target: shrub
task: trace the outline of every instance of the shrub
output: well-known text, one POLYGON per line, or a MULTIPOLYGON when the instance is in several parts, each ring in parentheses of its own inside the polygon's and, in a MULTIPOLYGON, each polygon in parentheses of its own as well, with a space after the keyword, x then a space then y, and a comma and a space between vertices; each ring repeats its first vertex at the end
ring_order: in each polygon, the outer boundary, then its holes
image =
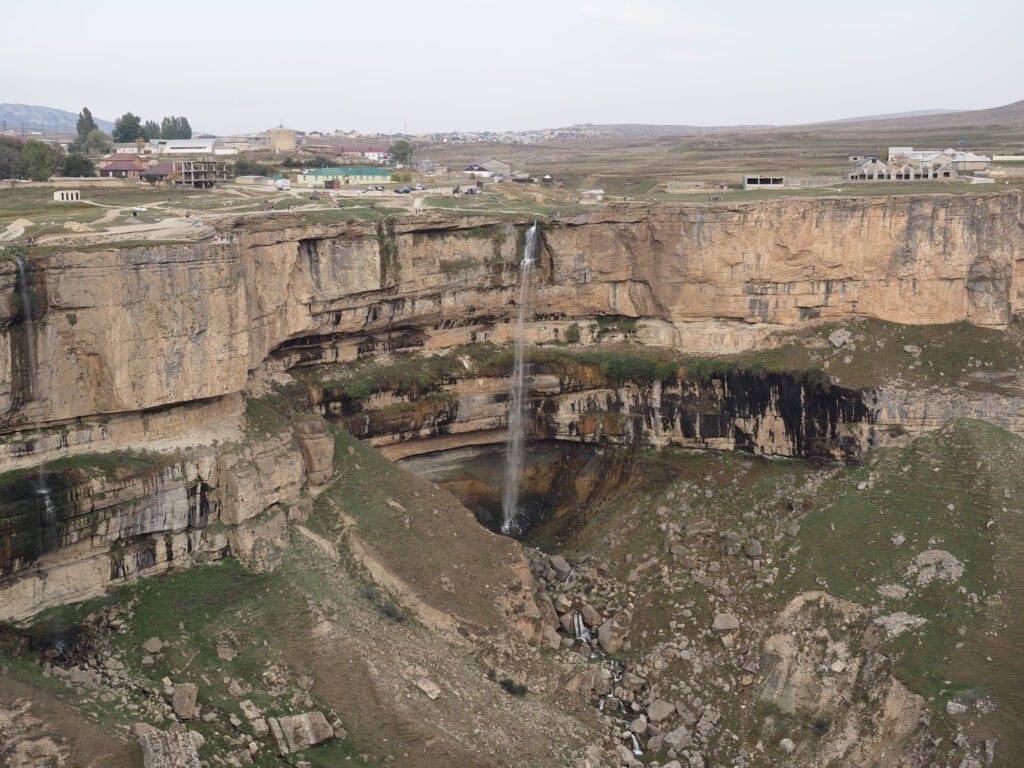
POLYGON ((512 695, 521 697, 526 695, 528 689, 525 684, 516 683, 512 678, 505 677, 500 682, 500 684, 506 691, 512 695))
POLYGON ((565 342, 573 344, 579 343, 581 336, 580 326, 576 323, 572 323, 566 330, 565 337, 565 342))

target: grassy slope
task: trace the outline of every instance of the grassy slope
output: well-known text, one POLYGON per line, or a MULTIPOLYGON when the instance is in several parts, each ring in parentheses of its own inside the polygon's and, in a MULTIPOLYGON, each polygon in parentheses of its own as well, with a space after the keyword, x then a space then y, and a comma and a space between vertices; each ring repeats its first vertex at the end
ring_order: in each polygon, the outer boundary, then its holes
MULTIPOLYGON (((293 681, 285 692, 272 696, 263 682, 262 674, 269 664, 288 665, 284 651, 292 638, 308 638, 312 620, 303 600, 295 600, 296 581, 304 580, 314 554, 300 547, 289 553, 281 567, 272 574, 253 573, 233 560, 193 569, 120 589, 103 598, 44 612, 29 631, 40 636, 79 624, 89 613, 112 606, 134 611, 125 631, 114 636, 111 651, 118 653, 132 674, 151 681, 148 687, 161 688, 159 681, 166 675, 176 683, 195 682, 200 686, 199 702, 207 712, 213 706, 222 714, 214 724, 195 719, 188 726, 204 735, 209 742, 200 755, 207 756, 218 733, 232 732, 225 719, 229 713, 245 719, 238 702, 249 698, 268 717, 305 710, 303 704, 293 705, 288 700, 299 692, 293 681), (141 665, 141 644, 155 636, 170 644, 149 668, 141 665), (238 656, 227 662, 216 655, 218 642, 230 636, 237 638, 238 656), (236 700, 227 693, 226 677, 254 684, 255 690, 236 700)), ((318 746, 297 757, 323 768, 345 762, 352 765, 378 765, 364 743, 351 739, 318 746)), ((95 700, 81 707, 86 716, 108 727, 127 726, 141 719, 136 708, 145 706, 146 695, 138 690, 131 691, 128 704, 95 700)), ((13 674, 45 692, 71 698, 58 679, 41 677, 39 667, 11 656, 11 648, 0 648, 0 660, 12 665, 13 674)), ((265 749, 257 765, 279 765, 276 755, 265 749)))
MULTIPOLYGON (((903 680, 934 702, 940 712, 951 695, 967 700, 988 697, 997 703, 998 718, 1006 725, 1024 721, 1024 702, 1018 689, 1024 677, 1024 659, 1017 650, 1024 635, 1018 613, 1024 599, 1019 543, 1024 535, 1024 518, 1015 505, 1024 493, 1024 440, 982 422, 962 420, 943 432, 920 437, 909 448, 879 452, 869 466, 843 472, 829 493, 816 501, 801 530, 799 551, 792 553, 778 583, 783 600, 802 590, 818 588, 820 578, 831 593, 865 604, 882 604, 876 588, 884 584, 912 584, 904 575, 915 554, 930 549, 948 550, 964 564, 964 576, 955 584, 939 582, 912 591, 904 600, 884 600, 884 612, 903 611, 929 619, 927 625, 885 643, 903 680), (907 542, 896 548, 890 539, 901 532, 907 542), (991 642, 993 631, 1007 635, 1003 642, 991 642), (858 491, 858 484, 868 481, 870 486, 858 491)), ((1018 727, 1003 727, 1000 751, 1024 749, 1024 736, 1018 727)))

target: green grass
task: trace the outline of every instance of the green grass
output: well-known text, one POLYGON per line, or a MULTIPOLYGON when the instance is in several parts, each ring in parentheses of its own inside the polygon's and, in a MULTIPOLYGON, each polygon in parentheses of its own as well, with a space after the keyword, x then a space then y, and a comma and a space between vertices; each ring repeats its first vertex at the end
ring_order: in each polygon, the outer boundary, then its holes
POLYGON ((116 480, 162 469, 177 460, 176 456, 169 454, 156 454, 133 451, 115 451, 106 453, 89 453, 60 458, 46 463, 39 467, 14 470, 0 474, 0 493, 13 484, 37 475, 42 471, 44 475, 63 475, 69 473, 77 474, 82 480, 99 477, 109 480, 116 480))
MULTIPOLYGON (((129 609, 132 614, 125 631, 113 635, 113 651, 122 653, 122 660, 133 673, 149 679, 154 690, 161 688, 160 680, 166 675, 177 683, 191 681, 200 685, 199 703, 205 708, 242 716, 239 700, 227 694, 225 676, 252 683, 256 690, 242 697, 251 700, 267 716, 290 714, 297 710, 288 700, 298 689, 292 684, 275 696, 261 684, 262 674, 268 664, 278 664, 289 637, 311 631, 310 617, 303 600, 295 601, 295 584, 308 582, 310 560, 303 553, 292 550, 274 573, 254 573, 232 559, 215 565, 199 566, 169 576, 148 579, 115 590, 103 598, 42 612, 27 631, 31 635, 41 636, 79 624, 90 614, 110 606, 119 606, 122 618, 129 609), (160 637, 167 645, 152 666, 141 666, 141 646, 150 637, 160 637), (230 662, 217 656, 218 643, 230 637, 238 653, 230 662)), ((373 748, 351 738, 315 747, 296 757, 318 766, 352 765, 359 766, 379 765, 373 748)), ((0 661, 8 665, 16 676, 58 697, 66 693, 59 678, 45 679, 27 656, 16 654, 16 645, 0 645, 0 661)), ((107 725, 129 725, 140 718, 116 701, 109 703, 98 702, 87 709, 98 721, 107 725)), ((223 716, 212 724, 197 719, 188 726, 208 738, 200 757, 209 759, 216 738, 222 742, 227 724, 223 716)), ((266 766, 280 765, 275 751, 269 744, 255 764, 266 766)), ((147 694, 135 688, 128 694, 133 702, 142 702, 147 694)), ((322 579, 317 588, 324 591, 322 579)))
POLYGON ((246 436, 251 439, 284 433, 289 427, 292 420, 293 405, 281 393, 273 393, 260 398, 247 398, 244 419, 246 436))
MULTIPOLYGON (((940 712, 950 693, 968 691, 968 697, 990 695, 1016 718, 1024 713, 1024 706, 1011 680, 1024 680, 1024 664, 1012 638, 990 650, 992 670, 999 670, 998 678, 990 675, 987 682, 957 654, 957 644, 965 641, 972 646, 986 636, 993 609, 985 606, 985 600, 996 592, 1005 591, 1003 600, 1016 606, 1024 601, 1019 585, 1021 563, 1012 559, 999 566, 999 550, 1016 546, 1024 532, 1020 514, 1008 510, 1008 501, 1024 495, 1024 480, 1018 470, 1024 460, 1024 440, 985 423, 961 419, 945 431, 919 437, 909 448, 880 451, 868 466, 842 472, 802 522, 800 547, 789 571, 784 568, 779 580, 779 597, 784 601, 801 591, 822 588, 835 595, 868 605, 879 603, 878 585, 908 583, 905 572, 916 554, 929 549, 947 550, 965 565, 963 577, 955 584, 937 581, 912 591, 904 600, 886 600, 886 612, 901 610, 927 619, 927 624, 885 642, 883 647, 895 660, 898 677, 934 702, 940 712), (898 532, 907 537, 903 546, 894 546, 890 539, 898 532), (858 484, 871 478, 869 488, 858 490, 858 484)), ((1008 634, 1021 634, 1019 622, 1008 634)), ((978 663, 977 648, 971 658, 978 663)))

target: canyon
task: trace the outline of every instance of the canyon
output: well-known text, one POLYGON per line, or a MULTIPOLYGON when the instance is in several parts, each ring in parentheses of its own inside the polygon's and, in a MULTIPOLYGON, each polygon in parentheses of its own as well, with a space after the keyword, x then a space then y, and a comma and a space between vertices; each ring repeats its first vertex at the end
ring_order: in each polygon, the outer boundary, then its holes
MULTIPOLYGON (((27 253, 22 277, 13 259, 0 260, 0 619, 25 626, 42 612, 102 596, 139 580, 237 560, 252 574, 291 573, 295 537, 333 563, 344 539, 361 569, 447 644, 436 654, 459 676, 451 647, 467 644, 494 669, 525 665, 543 679, 558 677, 521 648, 562 648, 573 611, 550 608, 562 596, 580 612, 592 589, 609 591, 601 627, 631 635, 633 645, 671 659, 689 648, 652 644, 626 628, 644 609, 578 551, 581 586, 571 584, 515 542, 484 529, 501 488, 485 487, 489 469, 467 481, 451 468, 486 456, 505 441, 526 217, 427 212, 392 218, 319 221, 305 213, 218 219, 215 238, 205 242, 62 247, 27 253), (40 515, 40 467, 56 504, 55 520, 40 515), (427 541, 432 519, 462 537, 427 541), (359 476, 370 465, 383 486, 370 489, 359 476), (490 623, 516 640, 485 641, 490 623), (418 494, 399 499, 391 481, 418 494)), ((546 454, 523 469, 533 497, 560 497, 529 523, 543 537, 585 527, 593 512, 621 499, 627 520, 642 497, 662 526, 655 548, 723 599, 718 580, 750 576, 738 566, 706 570, 722 558, 710 541, 729 527, 709 514, 714 535, 669 520, 683 492, 657 501, 644 484, 657 475, 649 456, 713 450, 752 461, 799 463, 809 498, 847 471, 870 492, 880 456, 902 455, 967 417, 1024 436, 1018 317, 1024 308, 1024 193, 983 193, 771 200, 741 204, 610 204, 541 222, 532 312, 520 329, 529 345, 526 438, 546 454)), ((895 677, 866 609, 824 594, 798 599, 772 622, 750 617, 750 633, 767 642, 776 672, 763 696, 781 723, 799 708, 786 698, 817 672, 804 669, 814 642, 810 610, 843 614, 844 643, 870 648, 871 685, 920 715, 926 704, 895 677), (802 651, 777 640, 792 624, 802 651)), ((918 727, 872 709, 874 722, 910 766, 932 754, 918 727)), ((593 735, 553 707, 522 726, 583 743, 593 735)), ((762 525, 779 561, 791 522, 744 519, 737 549, 751 552, 751 529, 762 525)), ((445 744, 472 740, 451 710, 435 723, 445 744)), ((313 604, 323 636, 347 633, 328 609, 313 604)), ((863 764, 878 755, 859 742, 840 751, 863 764)), ((760 589, 771 559, 750 555, 760 589)), ((649 552, 635 551, 628 560, 642 572, 649 552)), ((797 755, 814 765, 826 747, 797 755)), ((792 514, 802 503, 776 490, 792 514)), ((491 745, 511 764, 511 746, 491 745)), ((822 693, 816 712, 835 704, 822 693)))

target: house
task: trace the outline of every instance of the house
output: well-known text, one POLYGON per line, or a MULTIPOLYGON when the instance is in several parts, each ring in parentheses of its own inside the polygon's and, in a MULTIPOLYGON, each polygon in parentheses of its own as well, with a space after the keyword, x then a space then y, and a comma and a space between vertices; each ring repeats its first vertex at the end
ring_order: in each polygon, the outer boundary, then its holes
POLYGON ((885 180, 888 169, 887 163, 874 156, 866 156, 856 163, 855 170, 846 175, 848 180, 885 180))
POLYGON ((160 162, 151 164, 141 175, 144 181, 164 182, 170 180, 174 172, 173 162, 160 162))
POLYGON ((382 168, 336 167, 334 168, 320 168, 303 171, 297 175, 296 184, 303 186, 323 188, 330 183, 333 187, 333 182, 338 182, 339 186, 368 184, 377 185, 390 181, 392 171, 382 168))
POLYGON ((479 178, 492 178, 498 176, 505 178, 511 177, 511 165, 494 157, 475 163, 471 163, 463 168, 463 173, 479 178))
POLYGON ((861 152, 852 152, 848 154, 848 162, 853 163, 858 163, 870 156, 865 153, 861 152))
POLYGON ((129 179, 138 180, 141 174, 147 170, 148 162, 137 154, 127 154, 119 153, 109 155, 100 159, 98 172, 100 177, 129 179))
POLYGON ((602 189, 581 190, 580 195, 581 201, 588 202, 599 202, 603 200, 604 190, 602 189))
POLYGON ((53 201, 58 202, 77 202, 81 200, 80 190, 62 190, 53 192, 53 201))

